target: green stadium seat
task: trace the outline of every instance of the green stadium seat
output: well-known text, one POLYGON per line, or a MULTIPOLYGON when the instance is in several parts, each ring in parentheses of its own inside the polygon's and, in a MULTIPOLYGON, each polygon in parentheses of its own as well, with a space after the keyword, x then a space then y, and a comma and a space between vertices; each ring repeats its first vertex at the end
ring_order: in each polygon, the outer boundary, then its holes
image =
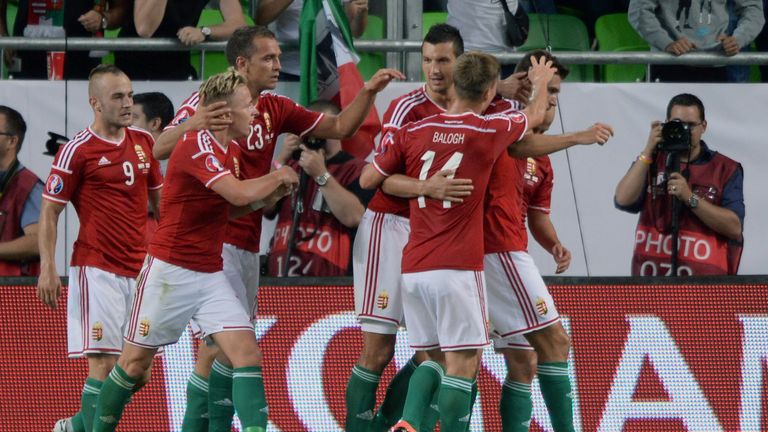
MULTIPOLYGON (((524 45, 517 48, 517 52, 525 52, 540 49, 546 49, 549 44, 554 52, 561 51, 590 51, 591 47, 588 32, 585 24, 578 18, 570 15, 550 14, 529 14, 530 24, 528 39, 524 45)), ((594 82, 594 65, 575 65, 570 67, 571 72, 565 81, 580 82, 594 82)))
MULTIPOLYGON (((595 33, 598 45, 598 51, 609 52, 642 51, 650 51, 649 45, 635 30, 630 24, 626 13, 618 13, 600 16, 595 23, 595 33)), ((641 65, 623 64, 619 65, 601 65, 601 77, 603 82, 628 82, 643 81, 646 73, 646 65, 641 65)))
MULTIPOLYGON (((200 79, 206 79, 211 76, 224 71, 229 65, 223 52, 206 52, 205 59, 204 71, 200 70, 201 55, 200 51, 192 51, 190 57, 191 64, 197 72, 200 79)), ((206 26, 213 26, 223 23, 223 18, 219 10, 207 8, 203 10, 198 22, 197 27, 206 26)), ((253 25, 254 23, 251 17, 244 13, 245 25, 253 25)))
POLYGON ((424 12, 422 16, 422 24, 423 36, 425 36, 431 27, 436 24, 446 23, 447 19, 447 12, 424 12))
MULTIPOLYGON (((13 29, 17 12, 17 6, 16 2, 8 2, 7 7, 6 15, 6 19, 7 27, 9 34, 12 34, 13 29)), ((9 72, 7 67, 4 67, 2 79, 7 79, 9 72)))
MULTIPOLYGON (((367 81, 375 72, 385 66, 385 53, 361 52, 358 54, 360 58, 357 66, 362 76, 363 80, 367 81)), ((367 24, 364 34, 358 39, 363 40, 376 40, 385 38, 384 22, 380 17, 373 15, 369 15, 367 24)))

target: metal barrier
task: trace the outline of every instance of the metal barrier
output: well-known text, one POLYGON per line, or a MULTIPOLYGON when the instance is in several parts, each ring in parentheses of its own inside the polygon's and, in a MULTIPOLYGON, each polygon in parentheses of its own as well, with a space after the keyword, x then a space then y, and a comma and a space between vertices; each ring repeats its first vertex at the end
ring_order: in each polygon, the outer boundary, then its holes
MULTIPOLYGON (((25 50, 70 51, 98 50, 125 51, 139 50, 144 51, 201 51, 203 59, 206 51, 220 52, 225 50, 226 42, 206 42, 192 46, 187 46, 172 38, 118 38, 114 39, 94 38, 43 38, 1 37, 0 42, 0 54, 4 49, 25 50)), ((702 66, 743 65, 768 65, 768 52, 743 52, 730 57, 714 52, 693 52, 678 56, 663 52, 605 52, 589 51, 585 52, 555 51, 556 56, 565 64, 656 64, 702 66)), ((404 58, 403 54, 419 52, 421 48, 421 40, 383 40, 355 40, 355 49, 361 52, 385 52, 395 54, 388 57, 388 65, 402 70, 413 62, 404 58)), ((515 63, 522 57, 523 53, 510 52, 496 57, 503 63, 515 63)), ((411 64, 408 68, 409 79, 416 80, 420 79, 420 69, 414 69, 411 64)), ((285 51, 296 50, 298 45, 283 43, 280 47, 285 51)), ((0 74, 5 65, 0 61, 0 74)))

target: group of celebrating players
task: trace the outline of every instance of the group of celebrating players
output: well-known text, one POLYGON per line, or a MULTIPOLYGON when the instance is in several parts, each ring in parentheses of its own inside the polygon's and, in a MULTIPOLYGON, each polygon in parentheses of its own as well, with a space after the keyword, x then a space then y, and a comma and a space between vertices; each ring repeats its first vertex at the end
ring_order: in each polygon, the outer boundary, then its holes
MULTIPOLYGON (((238 29, 227 43, 226 56, 232 68, 207 80, 183 105, 156 143, 146 131, 131 127, 131 80, 115 66, 99 66, 91 72, 88 89, 95 120, 56 154, 46 185, 40 219, 41 272, 37 296, 55 308, 61 289, 54 258, 58 217, 69 201, 78 213, 80 228, 70 264, 67 306, 69 356, 88 358, 88 376, 83 387, 80 412, 55 424, 54 431, 114 431, 131 396, 148 381, 153 358, 163 346, 177 342, 189 322, 201 342, 194 373, 189 378, 183 431, 229 431, 236 411, 245 432, 266 431, 268 411, 262 374, 262 355, 254 333, 262 211, 292 192, 299 180, 293 168, 271 163, 278 136, 283 133, 322 138, 345 138, 353 135, 370 111, 377 93, 403 74, 390 68, 378 71, 339 115, 315 113, 267 90, 275 89, 280 69, 278 42, 268 28, 254 26, 238 29), (147 246, 145 238, 148 205, 160 222, 147 246), (164 180, 157 160, 169 158, 164 180)), ((547 52, 526 55, 514 76, 499 82, 499 64, 491 55, 464 51, 459 30, 442 23, 431 28, 421 48, 426 85, 394 100, 385 114, 379 148, 360 178, 361 187, 378 189, 361 222, 353 249, 355 305, 363 333, 363 350, 347 384, 345 431, 432 430, 439 419, 442 431, 463 431, 469 428, 481 350, 491 342, 504 355, 508 368, 500 405, 504 431, 527 431, 531 416, 531 381, 536 373, 556 432, 574 430, 567 362, 569 342, 551 298, 527 250, 526 215, 535 239, 553 254, 560 273, 568 267, 571 254, 560 243, 548 215, 553 172, 545 155, 578 144, 605 143, 613 133, 610 127, 599 123, 581 132, 554 136, 543 135, 554 119, 560 83, 569 71, 547 52), (385 401, 376 409, 376 394, 381 374, 393 357, 397 329, 407 324, 409 342, 416 354, 389 384, 385 401)))

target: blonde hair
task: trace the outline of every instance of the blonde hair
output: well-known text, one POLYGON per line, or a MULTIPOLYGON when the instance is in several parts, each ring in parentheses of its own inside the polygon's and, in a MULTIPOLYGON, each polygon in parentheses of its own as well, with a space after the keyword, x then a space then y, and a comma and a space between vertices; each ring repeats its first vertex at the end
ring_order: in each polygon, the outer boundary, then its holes
POLYGON ((463 54, 458 57, 454 66, 453 76, 456 93, 459 98, 474 102, 482 101, 484 92, 488 90, 499 77, 500 67, 498 62, 494 56, 476 51, 471 51, 463 54))
POLYGON ((199 95, 204 101, 204 105, 208 105, 215 102, 226 100, 232 96, 237 88, 246 84, 246 79, 230 67, 224 72, 215 75, 207 79, 199 88, 199 95))

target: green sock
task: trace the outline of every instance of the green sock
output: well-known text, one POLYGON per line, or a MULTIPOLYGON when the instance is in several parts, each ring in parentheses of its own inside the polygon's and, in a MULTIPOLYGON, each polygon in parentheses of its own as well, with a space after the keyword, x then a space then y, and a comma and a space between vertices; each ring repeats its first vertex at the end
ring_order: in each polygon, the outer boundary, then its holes
POLYGON ((81 410, 79 411, 69 419, 72 427, 73 432, 86 432, 85 425, 84 427, 81 410))
POLYGON ((209 393, 208 398, 209 432, 230 432, 235 410, 235 406, 233 400, 233 369, 223 364, 217 360, 213 362, 208 381, 208 385, 209 393))
POLYGON ((346 409, 345 430, 349 432, 367 432, 372 422, 374 416, 373 411, 375 407, 376 397, 376 393, 379 383, 381 375, 355 364, 352 370, 347 386, 345 399, 346 403, 346 409))
POLYGON ((433 432, 439 420, 440 414, 438 405, 439 401, 440 388, 438 387, 434 393, 430 402, 427 410, 423 417, 418 429, 420 431, 426 431, 433 432))
POLYGON ((385 396, 377 412, 370 429, 371 432, 384 432, 389 430, 402 416, 404 406, 410 379, 417 367, 415 357, 412 357, 397 373, 393 378, 387 388, 385 396))
POLYGON ((466 431, 469 432, 470 428, 472 415, 473 413, 473 409, 478 393, 478 388, 477 379, 476 379, 472 381, 472 387, 470 397, 470 417, 468 423, 467 421, 466 431))
POLYGON ((552 425, 555 432, 574 432, 573 419, 572 394, 567 362, 551 362, 538 364, 538 374, 542 396, 548 409, 552 425))
POLYGON ((99 395, 93 422, 93 432, 111 432, 115 430, 123 412, 126 403, 133 392, 136 380, 130 377, 123 371, 119 365, 115 365, 107 378, 104 382, 99 395))
MULTIPOLYGON (((87 378, 84 385, 81 396, 81 410, 79 412, 82 426, 84 431, 91 431, 93 428, 94 415, 96 410, 96 404, 102 387, 104 383, 102 381, 92 378, 87 378)), ((73 420, 72 425, 75 426, 74 418, 73 420)))
POLYGON ((430 408, 430 402, 433 398, 434 393, 439 389, 444 372, 442 366, 438 363, 430 360, 424 362, 418 366, 411 376, 406 399, 403 411, 402 419, 406 421, 411 425, 415 427, 420 426, 421 421, 430 408))
POLYGON ((470 405, 473 381, 475 380, 454 376, 445 375, 442 380, 440 388, 439 405, 441 429, 444 432, 466 432, 471 416, 470 412, 471 408, 470 405))
POLYGON ((268 408, 266 399, 262 374, 262 368, 259 366, 236 368, 233 372, 233 396, 235 408, 245 431, 250 432, 260 431, 260 428, 266 431, 268 415, 268 408))
POLYGON ((183 432, 208 432, 208 420, 209 415, 208 408, 208 383, 205 378, 193 372, 188 379, 187 383, 186 394, 187 398, 185 415, 183 420, 182 429, 183 432))
POLYGON ((531 384, 505 380, 502 390, 499 409, 501 418, 503 432, 528 432, 532 415, 531 384))

